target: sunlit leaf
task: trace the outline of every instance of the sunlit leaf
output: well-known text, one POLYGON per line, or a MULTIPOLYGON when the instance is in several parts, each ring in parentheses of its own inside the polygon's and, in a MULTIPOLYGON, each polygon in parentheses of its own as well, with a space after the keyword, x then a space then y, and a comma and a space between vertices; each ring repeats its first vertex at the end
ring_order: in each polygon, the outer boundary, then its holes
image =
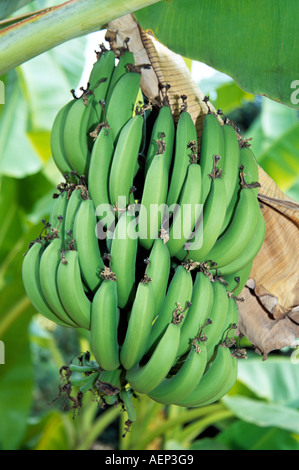
POLYGON ((257 2, 241 2, 237 0, 231 0, 224 2, 220 0, 203 0, 199 1, 189 0, 173 0, 170 2, 164 1, 134 13, 144 30, 150 29, 156 38, 170 49, 186 57, 203 62, 233 78, 238 86, 249 93, 265 95, 288 106, 298 108, 298 100, 294 94, 297 91, 292 89, 292 85, 297 76, 297 59, 298 53, 294 44, 298 44, 298 27, 296 15, 297 0, 259 0, 257 9, 257 2))
POLYGON ((294 185, 299 177, 299 122, 296 111, 280 104, 264 98, 261 113, 251 126, 246 133, 246 137, 251 139, 251 147, 260 165, 273 179, 282 190, 286 191, 294 185))
POLYGON ((248 361, 239 361, 238 380, 244 384, 259 397, 275 403, 287 404, 290 406, 299 407, 298 388, 299 390, 299 377, 297 371, 298 365, 292 362, 289 357, 270 356, 265 362, 260 357, 253 356, 248 361))
POLYGON ((257 426, 257 425, 242 421, 237 421, 229 426, 228 428, 220 433, 213 442, 215 444, 226 446, 231 449, 236 450, 299 450, 299 443, 290 433, 281 429, 272 427, 266 428, 257 426))
POLYGON ((19 9, 25 5, 31 3, 32 0, 1 0, 0 7, 0 19, 2 19, 6 18, 15 11, 19 9))
POLYGON ((299 411, 281 404, 252 399, 240 396, 227 396, 223 398, 223 400, 226 406, 233 412, 235 416, 247 422, 255 424, 259 426, 268 427, 276 427, 294 433, 299 434, 299 411))

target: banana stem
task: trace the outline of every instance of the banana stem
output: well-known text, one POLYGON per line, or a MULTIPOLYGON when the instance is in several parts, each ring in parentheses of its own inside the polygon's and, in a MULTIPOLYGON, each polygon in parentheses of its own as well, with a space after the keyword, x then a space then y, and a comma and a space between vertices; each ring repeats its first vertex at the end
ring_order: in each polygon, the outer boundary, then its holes
POLYGON ((34 57, 55 47, 71 39, 85 35, 89 33, 101 30, 108 22, 160 1, 161 0, 71 0, 37 13, 24 20, 7 27, 0 31, 0 76, 12 69, 34 57))
POLYGON ((80 442, 75 446, 74 450, 89 450, 93 444, 97 439, 105 430, 108 426, 114 422, 121 412, 121 406, 117 406, 115 407, 110 407, 96 420, 86 436, 85 439, 80 442))
POLYGON ((215 404, 213 405, 209 405, 205 407, 199 408, 191 409, 173 418, 168 420, 160 426, 150 432, 141 440, 133 442, 129 447, 129 450, 145 450, 148 444, 149 444, 156 438, 166 433, 170 429, 181 424, 191 421, 196 420, 207 415, 211 415, 208 417, 214 416, 218 413, 228 410, 221 404, 215 404))
POLYGON ((234 416, 233 412, 226 409, 221 411, 214 413, 198 421, 187 426, 180 434, 180 442, 184 445, 189 445, 192 440, 194 439, 206 429, 210 426, 222 420, 230 418, 234 416))

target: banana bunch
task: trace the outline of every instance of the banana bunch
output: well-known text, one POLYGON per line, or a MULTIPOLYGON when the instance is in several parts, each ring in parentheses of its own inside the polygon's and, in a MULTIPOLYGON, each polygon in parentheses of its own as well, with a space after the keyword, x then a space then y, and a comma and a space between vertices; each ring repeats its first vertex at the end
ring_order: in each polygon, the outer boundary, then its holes
POLYGON ((255 257, 261 248, 265 235, 265 224, 258 200, 258 165, 247 142, 238 136, 234 126, 227 120, 221 125, 218 113, 209 112, 205 117, 200 143, 194 122, 188 111, 187 96, 181 96, 181 108, 178 120, 174 120, 167 96, 168 85, 161 87, 160 106, 158 110, 144 100, 140 87, 142 66, 135 66, 133 54, 125 47, 117 59, 114 51, 102 47, 91 72, 88 85, 79 98, 75 96, 59 111, 53 123, 51 142, 53 158, 65 181, 57 186, 49 222, 43 220, 43 227, 38 237, 31 243, 23 261, 22 273, 25 290, 35 309, 53 322, 71 328, 83 328, 89 332, 92 361, 87 354, 79 365, 71 364, 69 374, 75 374, 71 382, 81 392, 95 389, 105 403, 110 404, 120 401, 128 412, 130 423, 136 419, 132 403, 135 394, 146 394, 158 403, 189 407, 203 406, 217 401, 231 389, 237 378, 237 359, 245 355, 234 334, 238 321, 238 297, 246 283, 255 257))

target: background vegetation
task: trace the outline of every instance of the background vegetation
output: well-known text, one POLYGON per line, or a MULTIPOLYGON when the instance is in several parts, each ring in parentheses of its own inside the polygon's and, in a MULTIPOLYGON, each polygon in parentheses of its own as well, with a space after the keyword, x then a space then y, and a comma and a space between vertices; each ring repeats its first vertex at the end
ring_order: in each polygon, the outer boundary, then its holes
MULTIPOLYGON (((75 354, 89 350, 89 338, 82 330, 74 331, 52 324, 35 312, 25 294, 21 278, 21 263, 29 243, 42 229, 41 219, 48 218, 53 202, 52 195, 61 179, 52 161, 50 147, 51 126, 58 110, 69 98, 69 90, 85 84, 84 73, 90 66, 91 47, 87 36, 71 40, 36 57, 11 70, 0 78, 4 84, 5 102, 0 106, 0 338, 5 346, 5 364, 0 364, 0 448, 4 450, 32 449, 39 450, 105 449, 194 449, 299 450, 299 382, 297 350, 286 349, 272 353, 265 363, 253 350, 245 337, 243 341, 248 350, 248 359, 239 362, 239 379, 229 395, 217 403, 201 409, 186 410, 174 406, 164 407, 141 396, 135 403, 139 419, 123 439, 125 414, 115 407, 101 409, 95 399, 87 394, 80 412, 75 414, 63 394, 59 396, 60 368, 71 361, 75 354)), ((259 163, 285 192, 299 201, 299 126, 298 111, 270 99, 245 92, 227 75, 212 69, 199 68, 199 63, 193 63, 191 70, 195 79, 217 108, 237 123, 246 137, 252 137, 252 146, 259 163), (207 78, 202 79, 199 70, 206 73, 207 78)), ((33 2, 35 8, 47 2, 33 2)))

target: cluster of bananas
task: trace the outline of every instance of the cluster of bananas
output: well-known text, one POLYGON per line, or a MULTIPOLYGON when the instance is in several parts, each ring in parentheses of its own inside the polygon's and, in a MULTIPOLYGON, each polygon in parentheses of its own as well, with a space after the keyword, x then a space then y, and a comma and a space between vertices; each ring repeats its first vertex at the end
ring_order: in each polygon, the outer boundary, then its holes
POLYGON ((83 374, 72 381, 82 392, 97 387, 108 404, 121 399, 134 420, 131 399, 133 393, 146 394, 157 402, 189 407, 206 405, 217 400, 230 390, 237 378, 237 358, 244 354, 234 335, 238 317, 237 297, 247 281, 254 259, 261 247, 265 234, 265 225, 258 201, 258 168, 255 158, 246 141, 239 138, 233 125, 227 121, 221 126, 218 113, 209 112, 204 119, 199 153, 197 131, 187 107, 186 97, 182 96, 181 112, 176 124, 167 99, 167 86, 161 89, 161 107, 157 111, 143 101, 140 86, 141 74, 130 51, 125 48, 117 60, 114 51, 103 48, 91 72, 87 89, 83 89, 80 98, 75 95, 58 113, 53 125, 51 140, 53 158, 65 181, 59 185, 49 222, 43 221, 44 227, 37 239, 32 242, 23 260, 23 280, 26 291, 34 307, 47 318, 61 325, 89 330, 92 361, 88 352, 80 358, 80 364, 71 364, 70 372, 83 374), (182 216, 184 206, 188 209, 188 217, 182 216), (166 215, 165 208, 173 208, 166 215))

